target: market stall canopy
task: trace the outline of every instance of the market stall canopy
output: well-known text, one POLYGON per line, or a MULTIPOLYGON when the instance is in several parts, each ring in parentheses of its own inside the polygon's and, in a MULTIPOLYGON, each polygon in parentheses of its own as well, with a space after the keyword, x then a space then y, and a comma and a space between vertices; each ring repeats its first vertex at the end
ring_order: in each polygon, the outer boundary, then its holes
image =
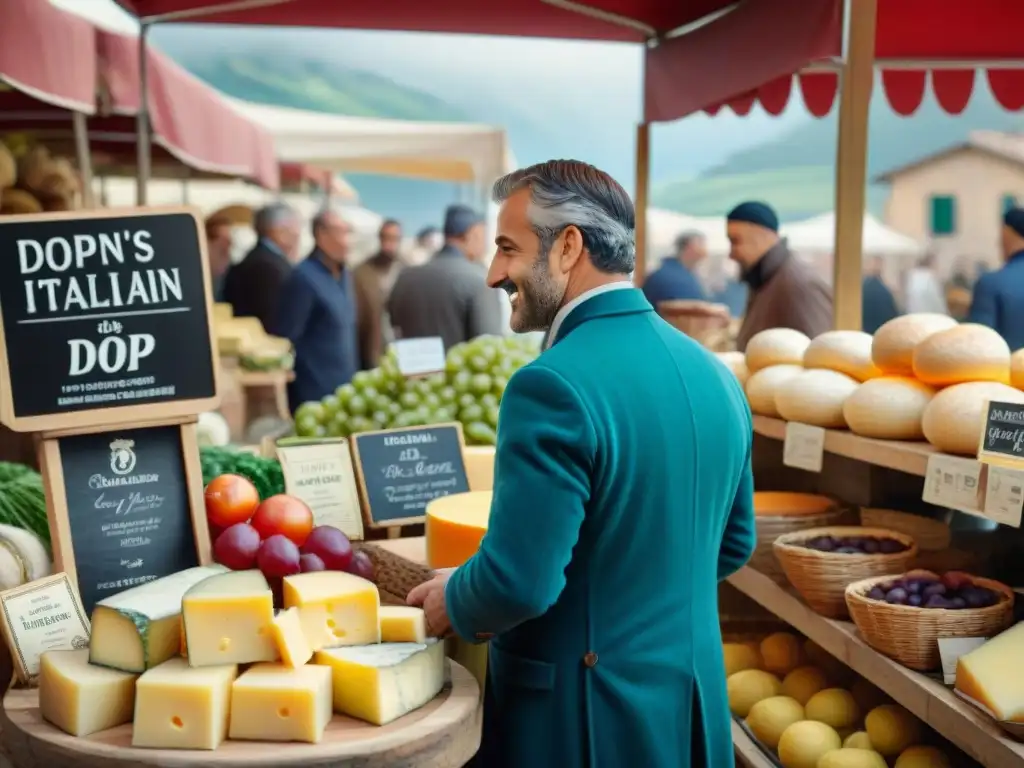
POLYGON ((266 128, 273 137, 277 157, 286 162, 298 162, 334 171, 357 172, 449 181, 488 184, 509 169, 514 162, 508 153, 505 131, 493 126, 457 123, 424 122, 350 117, 230 100, 240 114, 266 128))
MULTIPOLYGON (((831 212, 805 220, 784 225, 779 230, 794 251, 833 252, 835 247, 835 214, 831 212)), ((886 226, 870 215, 864 215, 862 253, 877 255, 908 256, 917 256, 924 253, 925 246, 912 238, 886 226)))

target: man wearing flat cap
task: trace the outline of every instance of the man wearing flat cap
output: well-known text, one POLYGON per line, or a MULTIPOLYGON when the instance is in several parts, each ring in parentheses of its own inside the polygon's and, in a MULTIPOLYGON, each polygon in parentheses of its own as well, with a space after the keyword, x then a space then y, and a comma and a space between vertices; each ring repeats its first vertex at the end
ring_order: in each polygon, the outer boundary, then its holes
POLYGON ((975 285, 968 321, 985 325, 999 332, 1013 351, 1024 347, 1024 208, 1015 207, 1005 212, 1001 236, 1001 244, 1005 263, 1000 269, 983 274, 975 285))
POLYGON ((778 233, 779 224, 777 216, 771 207, 762 202, 748 201, 736 206, 727 216, 727 233, 730 243, 730 258, 740 266, 743 281, 749 286, 748 304, 737 340, 737 349, 743 351, 751 337, 763 330, 780 327, 798 330, 812 338, 833 328, 833 307, 831 290, 825 282, 812 268, 795 257, 778 233))
POLYGON ((445 245, 425 264, 404 270, 399 274, 388 300, 388 311, 396 338, 442 337, 446 351, 455 345, 482 335, 501 335, 503 329, 500 291, 486 286, 486 268, 479 262, 486 250, 485 221, 475 210, 463 205, 451 205, 446 211, 444 225, 445 245))

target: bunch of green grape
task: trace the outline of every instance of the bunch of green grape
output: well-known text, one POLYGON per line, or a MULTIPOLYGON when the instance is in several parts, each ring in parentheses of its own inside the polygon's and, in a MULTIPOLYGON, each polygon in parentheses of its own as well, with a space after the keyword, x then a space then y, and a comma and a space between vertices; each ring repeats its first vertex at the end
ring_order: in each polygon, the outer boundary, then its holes
POLYGON ((406 379, 399 371, 396 357, 390 348, 385 354, 378 368, 357 373, 352 380, 321 400, 302 404, 295 414, 296 434, 301 437, 342 437, 368 431, 457 421, 462 423, 466 442, 472 445, 495 445, 500 399, 510 376, 538 354, 538 346, 532 339, 484 336, 451 348, 446 355, 446 368, 444 372, 421 378, 406 379))

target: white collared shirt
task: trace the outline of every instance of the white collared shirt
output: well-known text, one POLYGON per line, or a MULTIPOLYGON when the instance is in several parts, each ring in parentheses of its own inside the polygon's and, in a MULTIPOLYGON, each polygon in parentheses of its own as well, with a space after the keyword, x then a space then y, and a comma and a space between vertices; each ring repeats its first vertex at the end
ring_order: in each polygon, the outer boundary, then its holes
POLYGON ((571 312, 585 302, 599 295, 615 290, 629 289, 635 287, 631 280, 624 280, 603 285, 584 292, 563 306, 556 315, 550 328, 546 348, 550 348, 557 337, 560 327, 571 312))

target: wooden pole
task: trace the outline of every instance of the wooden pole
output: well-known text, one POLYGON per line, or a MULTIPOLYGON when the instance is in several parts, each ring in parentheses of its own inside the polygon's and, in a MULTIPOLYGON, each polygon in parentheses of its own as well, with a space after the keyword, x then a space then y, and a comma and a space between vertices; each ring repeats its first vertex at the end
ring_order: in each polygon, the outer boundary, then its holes
POLYGON ((833 261, 834 328, 856 330, 862 329, 862 240, 866 198, 869 111, 874 78, 874 62, 877 0, 847 0, 846 17, 846 40, 844 62, 840 75, 840 99, 837 148, 835 198, 835 249, 833 261))
POLYGON ((151 138, 148 100, 149 96, 148 59, 148 34, 151 26, 145 22, 140 25, 138 44, 139 103, 136 119, 137 139, 136 206, 147 206, 147 188, 151 173, 151 138))
POLYGON ((645 122, 639 124, 637 128, 636 151, 636 188, 634 200, 636 229, 635 230, 635 241, 636 255, 634 277, 634 283, 638 288, 644 283, 646 272, 647 220, 650 163, 649 159, 650 137, 650 125, 645 122))

